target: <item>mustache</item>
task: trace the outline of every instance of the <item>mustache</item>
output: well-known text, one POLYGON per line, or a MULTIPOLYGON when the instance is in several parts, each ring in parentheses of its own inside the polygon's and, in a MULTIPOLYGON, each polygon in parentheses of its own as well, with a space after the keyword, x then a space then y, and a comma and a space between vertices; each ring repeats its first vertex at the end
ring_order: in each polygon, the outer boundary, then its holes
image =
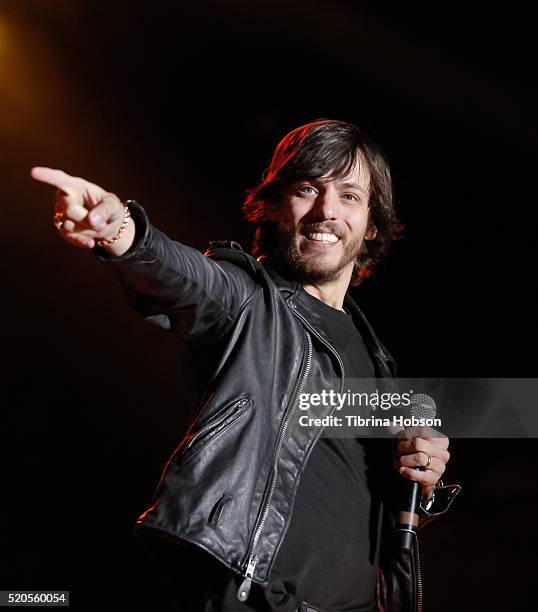
POLYGON ((335 235, 339 238, 342 238, 341 233, 336 223, 330 221, 326 221, 326 222, 314 224, 308 224, 304 226, 298 228, 298 232, 303 234, 319 232, 326 232, 331 233, 335 235))

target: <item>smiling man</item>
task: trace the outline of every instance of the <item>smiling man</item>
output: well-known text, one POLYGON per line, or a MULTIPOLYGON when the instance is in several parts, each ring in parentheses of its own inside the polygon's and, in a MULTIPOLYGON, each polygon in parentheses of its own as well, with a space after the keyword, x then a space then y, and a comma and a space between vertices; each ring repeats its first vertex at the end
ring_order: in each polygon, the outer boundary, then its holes
POLYGON ((341 308, 345 294, 350 282, 355 262, 361 250, 363 241, 373 239, 377 233, 369 218, 368 195, 370 176, 366 165, 359 157, 346 180, 337 180, 326 177, 310 181, 296 181, 283 192, 279 205, 267 213, 268 218, 278 223, 278 246, 299 281, 308 292, 335 308, 341 308))
MULTIPOLYGON (((430 518, 445 511, 455 494, 438 483, 449 457, 446 437, 405 437, 396 441, 322 437, 322 419, 300 426, 298 405, 301 394, 327 392, 336 379, 341 390, 349 378, 394 380, 395 362, 375 334, 347 289, 370 275, 401 229, 394 212, 389 168, 377 146, 358 127, 341 121, 319 120, 293 130, 278 145, 261 183, 249 191, 243 207, 246 219, 256 226, 252 256, 234 242, 212 243, 205 255, 172 240, 152 225, 144 208, 136 201, 121 202, 117 196, 88 181, 46 168, 33 168, 32 177, 57 187, 54 221, 62 237, 71 244, 92 250, 97 258, 111 267, 125 288, 131 306, 145 318, 180 336, 207 362, 207 389, 193 422, 164 471, 153 501, 137 522, 137 532, 157 558, 165 572, 178 610, 247 612, 313 610, 360 612, 375 610, 410 611, 422 608, 416 548, 411 555, 394 545, 398 486, 405 478, 422 484, 423 515, 430 518)), ((315 416, 329 420, 335 407, 322 405, 315 416)))

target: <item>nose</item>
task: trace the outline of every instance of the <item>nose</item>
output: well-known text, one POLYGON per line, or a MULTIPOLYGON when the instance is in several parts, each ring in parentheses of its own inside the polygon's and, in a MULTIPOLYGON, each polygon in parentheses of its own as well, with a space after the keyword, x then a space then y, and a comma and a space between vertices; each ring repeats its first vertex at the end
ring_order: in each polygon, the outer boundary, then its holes
POLYGON ((336 219, 337 201, 335 193, 332 189, 328 188, 320 191, 314 202, 313 211, 312 211, 316 219, 323 220, 336 219))

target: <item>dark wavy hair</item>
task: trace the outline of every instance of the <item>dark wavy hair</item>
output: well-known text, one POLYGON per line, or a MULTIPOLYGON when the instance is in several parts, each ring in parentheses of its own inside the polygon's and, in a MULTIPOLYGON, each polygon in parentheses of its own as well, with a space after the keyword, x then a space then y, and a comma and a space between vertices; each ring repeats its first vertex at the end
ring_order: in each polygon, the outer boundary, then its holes
POLYGON ((242 207, 245 219, 255 225, 252 252, 253 256, 270 255, 277 249, 277 224, 267 218, 267 208, 276 206, 283 191, 296 180, 312 180, 322 178, 339 179, 348 175, 356 163, 365 163, 370 173, 369 202, 369 228, 374 226, 378 231, 372 240, 364 240, 359 254, 354 265, 354 271, 350 282, 352 286, 359 285, 366 277, 371 276, 378 262, 387 255, 391 242, 401 236, 404 226, 398 220, 394 211, 392 180, 388 164, 380 149, 363 130, 352 124, 337 120, 319 119, 290 131, 278 144, 268 167, 264 172, 260 184, 246 191, 247 195, 242 207))

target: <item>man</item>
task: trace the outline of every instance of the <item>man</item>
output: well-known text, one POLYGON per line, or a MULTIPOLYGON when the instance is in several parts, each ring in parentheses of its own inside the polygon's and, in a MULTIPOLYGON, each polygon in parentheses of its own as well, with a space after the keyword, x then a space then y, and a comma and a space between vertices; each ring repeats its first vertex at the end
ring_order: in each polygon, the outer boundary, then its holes
MULTIPOLYGON (((97 258, 111 266, 126 290, 131 305, 139 314, 182 336, 210 364, 207 389, 191 427, 167 465, 151 505, 137 522, 137 531, 157 557, 166 572, 179 610, 349 610, 414 610, 422 608, 417 549, 411 556, 394 545, 397 488, 403 477, 421 484, 425 515, 432 517, 446 511, 457 490, 437 485, 449 458, 446 437, 410 437, 397 441, 321 437, 323 426, 298 424, 298 395, 342 385, 350 378, 393 380, 396 365, 347 291, 370 274, 400 230, 393 208, 390 170, 376 145, 357 127, 340 121, 320 120, 293 130, 280 142, 261 184, 249 191, 244 207, 246 218, 256 225, 254 256, 244 253, 238 243, 213 243, 204 256, 193 248, 172 241, 150 223, 143 206, 133 201, 123 205, 117 196, 87 181, 48 168, 34 168, 31 176, 56 187, 55 223, 64 240, 93 251, 97 258)), ((319 417, 332 414, 332 405, 320 408, 319 417)))

